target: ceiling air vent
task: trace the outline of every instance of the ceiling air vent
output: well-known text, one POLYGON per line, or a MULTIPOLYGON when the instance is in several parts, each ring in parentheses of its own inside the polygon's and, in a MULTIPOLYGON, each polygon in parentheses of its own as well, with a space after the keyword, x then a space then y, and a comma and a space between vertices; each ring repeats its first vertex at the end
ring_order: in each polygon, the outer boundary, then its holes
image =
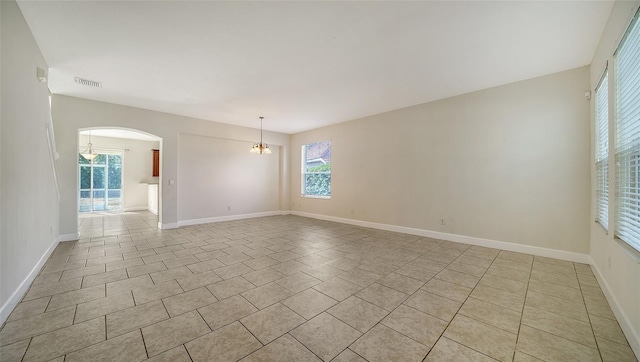
POLYGON ((102 83, 100 82, 99 82, 78 77, 77 77, 74 78, 75 83, 86 86, 100 88, 102 87, 102 83))

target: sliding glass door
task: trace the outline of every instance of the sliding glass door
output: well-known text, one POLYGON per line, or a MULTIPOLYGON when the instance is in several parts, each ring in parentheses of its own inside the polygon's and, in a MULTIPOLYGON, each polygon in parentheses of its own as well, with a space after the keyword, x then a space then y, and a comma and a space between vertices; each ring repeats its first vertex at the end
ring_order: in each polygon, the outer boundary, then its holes
POLYGON ((82 155, 78 154, 79 166, 79 212, 114 211, 121 210, 122 206, 122 166, 123 152, 101 152, 97 149, 98 155, 91 160, 85 159, 82 155))

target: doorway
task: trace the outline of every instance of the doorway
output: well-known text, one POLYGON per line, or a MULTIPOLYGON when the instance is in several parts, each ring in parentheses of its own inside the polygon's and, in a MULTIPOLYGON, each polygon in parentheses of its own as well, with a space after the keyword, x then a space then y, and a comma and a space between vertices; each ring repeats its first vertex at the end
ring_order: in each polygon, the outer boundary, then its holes
POLYGON ((118 211, 122 210, 122 189, 123 151, 103 151, 96 149, 97 156, 89 160, 80 154, 78 155, 79 169, 79 213, 87 213, 109 211, 118 211))

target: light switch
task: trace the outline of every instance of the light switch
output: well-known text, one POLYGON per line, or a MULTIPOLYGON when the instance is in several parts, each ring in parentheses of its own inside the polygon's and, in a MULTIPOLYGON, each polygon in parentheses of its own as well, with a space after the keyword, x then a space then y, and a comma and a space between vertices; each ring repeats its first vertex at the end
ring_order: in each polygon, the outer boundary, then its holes
POLYGON ((169 186, 173 186, 175 182, 174 180, 169 180, 168 183, 169 186))

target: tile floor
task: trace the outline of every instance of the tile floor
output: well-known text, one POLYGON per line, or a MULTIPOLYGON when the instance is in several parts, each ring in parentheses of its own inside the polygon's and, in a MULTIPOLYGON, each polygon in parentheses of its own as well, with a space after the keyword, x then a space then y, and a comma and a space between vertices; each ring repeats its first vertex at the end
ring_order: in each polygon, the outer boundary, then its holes
POLYGON ((98 221, 82 220, 83 240, 61 243, 0 331, 0 361, 239 361, 534 361, 637 361, 588 265, 292 216, 280 216, 193 226, 167 231, 156 230, 151 216, 143 213, 98 221))

